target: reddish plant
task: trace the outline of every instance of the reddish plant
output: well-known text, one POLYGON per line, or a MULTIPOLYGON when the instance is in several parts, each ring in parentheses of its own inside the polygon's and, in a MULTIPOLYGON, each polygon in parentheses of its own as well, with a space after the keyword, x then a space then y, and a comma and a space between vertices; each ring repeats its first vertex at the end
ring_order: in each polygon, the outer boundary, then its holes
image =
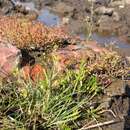
POLYGON ((59 27, 48 27, 41 23, 37 21, 32 21, 28 19, 12 17, 2 16, 0 16, 0 41, 3 40, 1 41, 7 40, 7 41, 12 43, 17 47, 21 49, 21 48, 25 48, 29 49, 34 48, 42 48, 43 46, 43 49, 51 46, 63 44, 64 41, 67 40, 71 39, 71 37, 65 32, 63 31, 65 30, 59 27))

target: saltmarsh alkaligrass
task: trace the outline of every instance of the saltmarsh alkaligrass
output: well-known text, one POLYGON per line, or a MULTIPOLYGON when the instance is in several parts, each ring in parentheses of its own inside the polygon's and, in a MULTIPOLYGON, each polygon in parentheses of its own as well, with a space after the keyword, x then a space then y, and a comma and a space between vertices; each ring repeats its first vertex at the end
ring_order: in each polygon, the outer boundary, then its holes
POLYGON ((70 130, 75 127, 80 129, 80 125, 77 125, 77 123, 86 118, 92 117, 94 113, 92 111, 97 112, 92 109, 97 109, 89 106, 93 99, 99 92, 101 90, 97 83, 95 75, 90 76, 88 71, 85 69, 85 65, 81 63, 80 69, 77 71, 69 70, 64 74, 60 76, 56 74, 54 70, 49 70, 45 75, 46 79, 37 83, 32 83, 31 81, 26 83, 21 80, 14 81, 7 84, 1 85, 0 90, 0 128, 4 130, 11 129, 19 129, 24 130, 30 129, 37 130, 44 129, 42 130, 53 129, 70 130))

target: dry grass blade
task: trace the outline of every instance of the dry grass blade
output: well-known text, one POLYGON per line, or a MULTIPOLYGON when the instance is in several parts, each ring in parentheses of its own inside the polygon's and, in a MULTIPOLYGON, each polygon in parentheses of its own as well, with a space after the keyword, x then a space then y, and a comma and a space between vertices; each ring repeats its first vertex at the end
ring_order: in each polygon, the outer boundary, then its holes
POLYGON ((78 130, 85 130, 94 129, 95 128, 104 126, 113 124, 121 122, 121 120, 109 120, 111 121, 107 121, 102 123, 95 124, 87 127, 85 126, 84 126, 80 129, 78 130))

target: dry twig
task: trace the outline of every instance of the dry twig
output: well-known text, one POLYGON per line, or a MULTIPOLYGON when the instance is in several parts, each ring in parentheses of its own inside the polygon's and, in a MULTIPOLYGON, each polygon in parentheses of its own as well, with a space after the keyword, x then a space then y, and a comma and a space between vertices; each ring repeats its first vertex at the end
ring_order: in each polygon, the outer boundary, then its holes
POLYGON ((109 120, 111 121, 107 121, 102 123, 95 124, 87 127, 85 126, 84 126, 80 129, 78 130, 86 130, 93 129, 97 127, 100 127, 113 124, 116 123, 121 122, 121 120, 109 120))

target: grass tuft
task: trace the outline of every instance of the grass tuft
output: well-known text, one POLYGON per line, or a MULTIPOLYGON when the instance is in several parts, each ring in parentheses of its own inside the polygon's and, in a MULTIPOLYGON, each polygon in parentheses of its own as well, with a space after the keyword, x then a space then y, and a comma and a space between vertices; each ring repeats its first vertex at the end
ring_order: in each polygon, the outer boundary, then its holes
POLYGON ((79 71, 69 70, 61 76, 55 73, 54 69, 48 71, 45 75, 46 79, 42 81, 40 81, 35 84, 31 82, 26 83, 22 81, 14 81, 7 84, 0 85, 0 116, 1 120, 0 124, 0 128, 7 129, 19 129, 24 130, 31 129, 35 130, 38 129, 57 129, 70 130, 73 128, 80 128, 76 124, 82 120, 91 118, 97 114, 97 108, 90 108, 90 102, 92 102, 93 98, 99 94, 101 90, 100 86, 97 83, 96 76, 89 76, 89 72, 85 68, 85 64, 81 64, 79 71))

